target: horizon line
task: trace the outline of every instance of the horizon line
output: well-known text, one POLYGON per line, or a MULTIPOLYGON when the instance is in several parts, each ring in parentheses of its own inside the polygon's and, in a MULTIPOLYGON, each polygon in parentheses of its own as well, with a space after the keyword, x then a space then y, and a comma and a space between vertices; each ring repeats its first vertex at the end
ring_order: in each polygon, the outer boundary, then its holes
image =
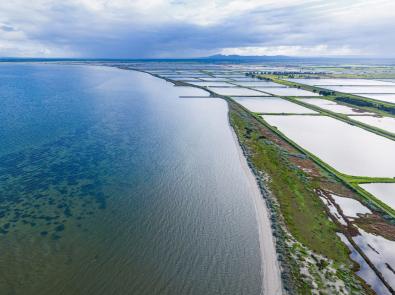
POLYGON ((272 58, 301 59, 371 59, 382 60, 395 59, 395 57, 368 56, 303 56, 281 55, 232 55, 214 54, 216 55, 197 57, 123 57, 58 57, 16 57, 8 56, 0 57, 0 61, 9 60, 110 60, 175 60, 201 60, 210 59, 214 60, 239 59, 259 59, 272 58))

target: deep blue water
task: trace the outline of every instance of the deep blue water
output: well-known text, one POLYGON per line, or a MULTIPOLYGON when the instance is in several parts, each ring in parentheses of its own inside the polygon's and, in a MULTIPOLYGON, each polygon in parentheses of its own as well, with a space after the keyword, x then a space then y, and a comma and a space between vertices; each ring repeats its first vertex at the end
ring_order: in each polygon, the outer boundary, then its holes
POLYGON ((3 63, 0 67, 0 288, 4 294, 259 294, 261 285, 258 235, 254 209, 251 199, 251 189, 246 172, 242 167, 238 150, 228 123, 226 102, 213 98, 179 98, 180 95, 207 96, 205 92, 196 89, 173 86, 169 83, 146 74, 112 68, 89 66, 3 63))

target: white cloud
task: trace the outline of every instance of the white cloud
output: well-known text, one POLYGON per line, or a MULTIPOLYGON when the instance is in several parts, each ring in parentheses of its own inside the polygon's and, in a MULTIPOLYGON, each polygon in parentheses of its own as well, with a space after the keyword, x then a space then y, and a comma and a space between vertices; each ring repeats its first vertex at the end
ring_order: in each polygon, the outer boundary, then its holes
POLYGON ((364 55, 364 52, 346 46, 331 48, 328 45, 322 44, 321 45, 309 46, 271 46, 249 47, 225 48, 221 50, 221 54, 228 55, 258 56, 259 55, 277 55, 300 56, 355 56, 359 56, 364 55))
POLYGON ((83 56, 138 57, 161 56, 184 56, 217 52, 242 54, 331 55, 395 55, 395 35, 393 15, 395 8, 395 1, 391 0, 336 0, 330 1, 316 0, 128 0, 15 0, 0 2, 0 55, 38 55, 57 56, 62 55, 83 56))

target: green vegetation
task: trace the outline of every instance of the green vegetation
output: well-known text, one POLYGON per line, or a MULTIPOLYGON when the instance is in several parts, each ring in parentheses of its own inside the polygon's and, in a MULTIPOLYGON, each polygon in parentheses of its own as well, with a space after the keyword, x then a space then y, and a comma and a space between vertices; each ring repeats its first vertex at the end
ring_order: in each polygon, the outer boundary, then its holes
POLYGON ((302 170, 298 169, 288 160, 289 153, 275 144, 260 131, 261 128, 255 118, 234 103, 230 102, 231 107, 230 112, 231 122, 242 144, 251 151, 250 160, 258 170, 266 172, 270 177, 270 189, 279 201, 285 220, 292 234, 301 242, 313 250, 337 261, 343 261, 348 260, 347 250, 338 238, 333 238, 337 229, 333 222, 329 221, 326 214, 324 205, 317 197, 314 191, 317 187, 314 182, 309 180, 307 176, 302 170))
POLYGON ((356 183, 360 184, 367 183, 395 183, 395 178, 377 177, 365 177, 351 176, 343 175, 343 178, 348 181, 346 182, 352 183, 356 183))
POLYGON ((338 96, 334 97, 334 100, 347 104, 372 109, 376 109, 381 112, 387 114, 391 115, 395 115, 395 107, 393 104, 387 103, 378 102, 371 99, 366 98, 353 95, 353 97, 347 96, 338 96))
POLYGON ((322 168, 328 172, 345 185, 350 188, 357 193, 366 200, 378 210, 380 210, 388 214, 390 217, 395 218, 395 210, 376 198, 375 197, 358 186, 358 183, 379 182, 395 182, 395 179, 391 178, 378 178, 366 177, 352 176, 344 174, 339 172, 329 165, 313 154, 307 151, 298 145, 287 137, 277 129, 268 124, 260 117, 256 117, 257 120, 262 122, 263 126, 264 125, 300 152, 306 155, 322 168))
MULTIPOLYGON (((256 170, 264 172, 269 178, 266 184, 279 204, 281 213, 288 229, 295 238, 309 249, 334 261, 334 267, 342 270, 337 272, 348 278, 344 280, 355 288, 354 276, 351 271, 353 264, 348 255, 348 250, 335 233, 340 230, 336 224, 329 220, 325 206, 317 196, 315 189, 320 189, 320 181, 328 175, 322 175, 313 178, 292 162, 291 158, 297 156, 297 151, 284 142, 280 145, 278 135, 273 133, 271 129, 265 128, 264 122, 235 102, 228 99, 230 110, 230 121, 247 156, 248 160, 256 170), (346 270, 341 267, 347 265, 346 270)), ((296 283, 299 293, 304 294, 309 293, 308 288, 297 268, 291 266, 292 276, 296 279, 296 283)))
POLYGON ((283 72, 282 75, 285 78, 341 78, 382 79, 391 79, 395 78, 395 66, 375 66, 353 65, 320 66, 311 66, 303 65, 299 71, 291 73, 287 72, 283 72))

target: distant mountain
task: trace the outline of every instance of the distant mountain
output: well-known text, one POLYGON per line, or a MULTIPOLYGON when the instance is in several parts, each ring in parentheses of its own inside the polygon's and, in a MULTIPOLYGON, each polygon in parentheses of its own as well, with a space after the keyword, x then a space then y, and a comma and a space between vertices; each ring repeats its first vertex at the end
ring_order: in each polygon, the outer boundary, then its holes
POLYGON ((196 59, 198 60, 210 62, 229 62, 234 63, 241 62, 239 63, 259 62, 282 63, 286 62, 291 64, 298 63, 304 63, 315 64, 319 63, 330 64, 358 63, 365 64, 378 64, 395 65, 395 58, 380 58, 372 57, 342 56, 335 56, 309 57, 277 55, 271 56, 266 55, 258 56, 227 55, 219 54, 209 56, 196 59))
POLYGON ((270 56, 265 55, 259 56, 251 56, 233 55, 229 55, 218 54, 210 56, 201 58, 203 59, 218 60, 239 61, 250 61, 254 60, 259 61, 265 61, 294 60, 301 59, 298 57, 294 57, 282 55, 270 56))

